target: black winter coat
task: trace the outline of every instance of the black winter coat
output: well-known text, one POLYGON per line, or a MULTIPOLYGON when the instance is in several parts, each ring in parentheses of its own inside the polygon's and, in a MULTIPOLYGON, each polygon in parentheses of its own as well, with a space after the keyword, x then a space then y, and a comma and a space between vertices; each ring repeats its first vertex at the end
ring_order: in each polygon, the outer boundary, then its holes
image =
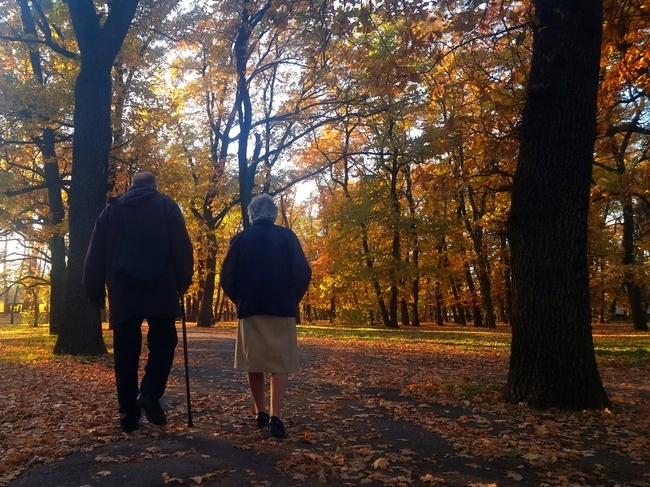
POLYGON ((290 229, 274 225, 270 220, 261 220, 233 238, 222 267, 220 278, 222 287, 227 295, 237 306, 237 314, 240 319, 255 315, 266 315, 282 317, 296 317, 297 306, 307 290, 311 277, 311 270, 297 237, 290 229))
POLYGON ((91 303, 103 302, 105 295, 105 285, 108 289, 109 321, 114 324, 136 317, 176 318, 180 316, 179 293, 184 293, 191 284, 193 272, 193 249, 180 208, 172 199, 154 189, 143 186, 131 186, 123 197, 112 199, 97 219, 86 257, 83 276, 83 284, 91 303), (117 276, 115 272, 116 252, 119 240, 125 229, 130 232, 139 232, 165 243, 169 252, 167 262, 162 274, 152 283, 124 276, 117 276))

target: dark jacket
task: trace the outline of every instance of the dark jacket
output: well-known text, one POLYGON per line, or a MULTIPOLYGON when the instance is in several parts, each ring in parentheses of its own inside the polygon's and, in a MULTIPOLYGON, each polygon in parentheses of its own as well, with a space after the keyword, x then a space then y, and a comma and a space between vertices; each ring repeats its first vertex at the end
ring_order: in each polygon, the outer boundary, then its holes
POLYGON ((307 290, 311 277, 311 270, 297 237, 290 229, 274 225, 270 220, 262 220, 235 236, 232 241, 221 271, 221 284, 226 294, 237 306, 237 314, 240 319, 255 315, 266 315, 284 317, 296 317, 297 306, 307 290))
POLYGON ((103 302, 105 294, 105 284, 108 289, 108 297, 110 312, 109 319, 110 323, 118 323, 134 317, 176 318, 180 315, 179 294, 185 292, 191 284, 193 272, 193 249, 180 208, 172 199, 154 189, 143 186, 132 186, 122 197, 112 199, 97 219, 86 257, 83 276, 83 285, 92 304, 103 302), (140 233, 166 243, 168 251, 167 262, 158 278, 150 283, 128 277, 116 275, 115 268, 117 248, 121 237, 126 231, 140 233))

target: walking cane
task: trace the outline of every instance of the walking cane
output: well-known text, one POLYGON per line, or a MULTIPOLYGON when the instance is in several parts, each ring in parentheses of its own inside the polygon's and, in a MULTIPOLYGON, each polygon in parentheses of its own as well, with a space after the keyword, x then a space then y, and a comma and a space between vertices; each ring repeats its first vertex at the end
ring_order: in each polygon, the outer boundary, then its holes
POLYGON ((182 335, 184 355, 185 380, 186 386, 187 405, 188 417, 188 427, 193 427, 190 394, 189 375, 188 360, 187 343, 186 320, 184 299, 182 294, 179 294, 181 308, 182 326, 182 335))

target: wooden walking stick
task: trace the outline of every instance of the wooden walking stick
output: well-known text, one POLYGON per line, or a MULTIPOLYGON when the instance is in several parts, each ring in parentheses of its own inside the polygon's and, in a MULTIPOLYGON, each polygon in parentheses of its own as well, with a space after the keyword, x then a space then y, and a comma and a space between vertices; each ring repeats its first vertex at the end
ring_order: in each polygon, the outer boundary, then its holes
POLYGON ((185 305, 183 295, 179 294, 181 308, 182 326, 182 335, 184 355, 185 380, 186 386, 187 405, 188 417, 188 427, 193 427, 190 396, 189 373, 188 361, 187 342, 186 322, 185 305))

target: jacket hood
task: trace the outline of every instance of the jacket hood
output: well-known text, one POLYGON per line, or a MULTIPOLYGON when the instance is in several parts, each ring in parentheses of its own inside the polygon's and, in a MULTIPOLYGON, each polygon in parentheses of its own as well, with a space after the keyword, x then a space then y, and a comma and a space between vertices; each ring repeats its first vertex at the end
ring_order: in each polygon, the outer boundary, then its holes
POLYGON ((159 193, 156 189, 151 188, 143 186, 131 186, 124 195, 118 198, 117 201, 121 204, 127 206, 140 206, 154 196, 159 193))

